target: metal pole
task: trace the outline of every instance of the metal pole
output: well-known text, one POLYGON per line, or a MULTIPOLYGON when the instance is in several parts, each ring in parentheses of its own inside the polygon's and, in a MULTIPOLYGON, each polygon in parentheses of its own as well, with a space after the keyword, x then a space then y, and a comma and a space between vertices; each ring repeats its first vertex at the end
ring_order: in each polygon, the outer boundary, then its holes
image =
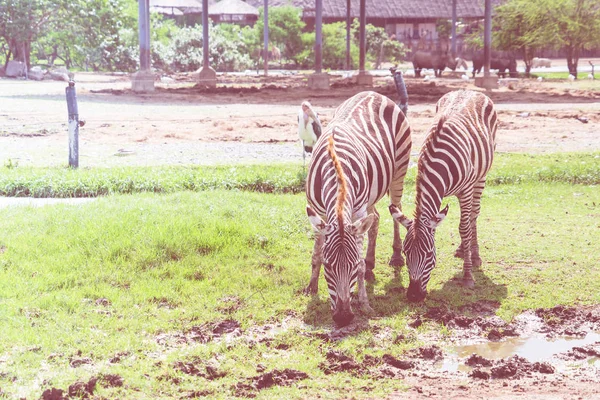
POLYGON ((359 19, 360 24, 359 31, 359 74, 365 74, 366 38, 366 0, 360 0, 359 19))
POLYGON ((70 81, 68 87, 66 87, 66 97, 68 109, 68 121, 69 143, 69 166, 73 168, 78 168, 79 162, 79 147, 78 143, 79 129, 79 118, 76 94, 75 85, 75 81, 70 81))
POLYGON ((316 34, 315 49, 315 73, 322 73, 322 0, 316 0, 316 4, 315 11, 316 9, 315 22, 315 30, 316 34))
POLYGON ((263 56, 264 64, 264 75, 267 76, 268 74, 268 70, 269 48, 269 44, 268 9, 268 0, 264 0, 264 52, 263 56))
POLYGON ((203 0, 202 13, 203 40, 203 68, 208 70, 209 66, 209 23, 208 0, 203 0))
POLYGON ((491 49, 491 43, 492 21, 491 22, 492 11, 491 0, 485 0, 485 10, 484 33, 484 77, 489 77, 490 73, 491 49))
POLYGON ((451 44, 451 51, 452 57, 456 57, 456 34, 457 12, 457 0, 452 0, 452 18, 451 37, 452 37, 451 44))
POLYGON ((139 30, 138 34, 140 46, 140 70, 145 71, 150 68, 150 45, 149 22, 149 0, 139 0, 138 5, 138 21, 139 19, 138 30, 139 30))
POLYGON ((351 53, 350 55, 351 49, 351 0, 347 0, 346 26, 346 63, 345 67, 347 71, 351 69, 351 53))

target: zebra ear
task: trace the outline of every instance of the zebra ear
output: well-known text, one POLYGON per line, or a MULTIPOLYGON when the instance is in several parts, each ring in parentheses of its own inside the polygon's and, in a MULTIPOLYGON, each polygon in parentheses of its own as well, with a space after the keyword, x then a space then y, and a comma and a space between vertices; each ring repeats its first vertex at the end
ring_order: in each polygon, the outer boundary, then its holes
POLYGON ((352 234, 357 235, 361 235, 368 231, 371 226, 374 222, 375 216, 374 214, 370 214, 356 221, 352 226, 352 234))
POLYGON ((432 229, 436 229, 444 219, 447 215, 449 207, 449 205, 445 205, 447 206, 437 214, 434 218, 429 224, 432 229))
POLYGON ((402 213, 398 207, 393 204, 392 203, 389 207, 390 214, 391 214, 394 220, 402 225, 407 229, 412 225, 412 220, 411 220, 402 213))
POLYGON ((309 220, 315 231, 321 234, 327 234, 331 232, 333 228, 331 225, 326 224, 324 220, 309 206, 307 204, 307 213, 309 220))

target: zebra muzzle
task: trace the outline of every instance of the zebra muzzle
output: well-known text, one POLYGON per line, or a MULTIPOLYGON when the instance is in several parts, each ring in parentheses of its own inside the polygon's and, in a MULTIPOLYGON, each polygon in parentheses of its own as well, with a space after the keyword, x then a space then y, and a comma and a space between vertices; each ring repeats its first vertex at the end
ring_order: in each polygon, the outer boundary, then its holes
POLYGON ((407 299, 411 302, 420 302, 424 300, 427 294, 427 291, 422 289, 420 282, 411 281, 408 288, 407 293, 407 299))
POLYGON ((349 302, 342 302, 338 301, 336 304, 333 315, 333 319, 335 323, 338 327, 342 327, 348 325, 353 320, 354 316, 349 302))

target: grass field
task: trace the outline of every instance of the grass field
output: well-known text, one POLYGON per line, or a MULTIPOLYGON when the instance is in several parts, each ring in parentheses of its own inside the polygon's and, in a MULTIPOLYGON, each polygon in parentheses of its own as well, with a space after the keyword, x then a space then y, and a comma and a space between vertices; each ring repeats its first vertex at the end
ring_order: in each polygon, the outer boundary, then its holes
MULTIPOLYGON (((436 329, 426 324, 416 330, 406 326, 413 314, 438 305, 456 308, 485 299, 499 303, 497 314, 507 321, 524 309, 600 302, 600 267, 598 260, 600 225, 599 154, 538 155, 499 155, 484 196, 479 230, 483 268, 476 273, 476 290, 463 289, 454 278, 461 276, 461 261, 451 256, 458 243, 458 203, 450 198, 450 214, 437 233, 438 265, 429 284, 430 293, 424 305, 407 304, 404 293, 408 280, 405 269, 397 280, 386 262, 391 253, 391 221, 384 200, 380 205, 381 220, 375 284, 369 288, 371 304, 376 312, 368 328, 334 343, 322 339, 331 328, 331 316, 323 277, 318 298, 300 295, 310 275, 311 231, 305 214, 301 167, 218 169, 175 168, 122 170, 2 169, 0 188, 6 194, 68 197, 110 194, 80 206, 15 207, 0 209, 0 391, 7 398, 37 398, 48 388, 66 389, 75 382, 99 378, 94 394, 103 398, 126 399, 199 397, 230 398, 239 393, 239 385, 262 371, 294 369, 309 375, 291 386, 276 386, 253 393, 263 399, 378 397, 404 387, 402 381, 347 373, 326 374, 320 366, 329 350, 340 351, 361 360, 366 356, 397 355, 423 343, 427 329, 436 329), (217 326, 235 327, 222 336, 217 326)), ((414 210, 414 168, 403 200, 407 214, 414 210)))

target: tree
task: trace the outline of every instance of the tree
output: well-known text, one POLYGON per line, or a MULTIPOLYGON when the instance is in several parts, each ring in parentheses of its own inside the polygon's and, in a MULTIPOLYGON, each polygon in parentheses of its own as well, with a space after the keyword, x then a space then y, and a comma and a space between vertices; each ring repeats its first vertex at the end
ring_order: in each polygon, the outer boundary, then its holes
POLYGON ((584 48, 593 46, 600 43, 600 5, 597 0, 551 0, 552 5, 551 9, 552 17, 555 23, 550 26, 554 29, 554 41, 565 48, 567 52, 567 62, 569 73, 577 78, 577 70, 580 53, 584 48))
MULTIPOLYGON (((366 42, 367 44, 366 53, 367 61, 372 62, 375 68, 378 69, 383 61, 390 61, 396 63, 400 61, 406 52, 403 43, 389 37, 384 28, 378 27, 368 23, 365 27, 366 42)), ((352 26, 353 36, 355 43, 359 44, 359 29, 360 27, 358 19, 354 19, 352 26)))
MULTIPOLYGON (((291 6, 282 6, 278 7, 269 8, 268 12, 269 26, 269 41, 282 49, 282 57, 293 61, 298 65, 300 55, 305 49, 305 45, 302 39, 302 32, 305 27, 305 23, 301 20, 301 9, 291 6)), ((257 41, 256 44, 258 48, 262 46, 264 34, 264 9, 260 7, 258 20, 254 27, 257 41)))
POLYGON ((512 0, 496 8, 496 16, 493 21, 493 43, 495 48, 520 54, 524 61, 526 66, 526 76, 529 76, 531 68, 532 60, 537 49, 544 47, 553 42, 544 31, 546 25, 550 23, 548 14, 539 12, 540 9, 546 8, 547 0, 512 0))
POLYGON ((12 58, 26 63, 29 68, 30 64, 31 45, 44 31, 47 26, 64 8, 65 0, 4 0, 0 6, 0 35, 5 43, 8 50, 5 57, 7 62, 12 58))

